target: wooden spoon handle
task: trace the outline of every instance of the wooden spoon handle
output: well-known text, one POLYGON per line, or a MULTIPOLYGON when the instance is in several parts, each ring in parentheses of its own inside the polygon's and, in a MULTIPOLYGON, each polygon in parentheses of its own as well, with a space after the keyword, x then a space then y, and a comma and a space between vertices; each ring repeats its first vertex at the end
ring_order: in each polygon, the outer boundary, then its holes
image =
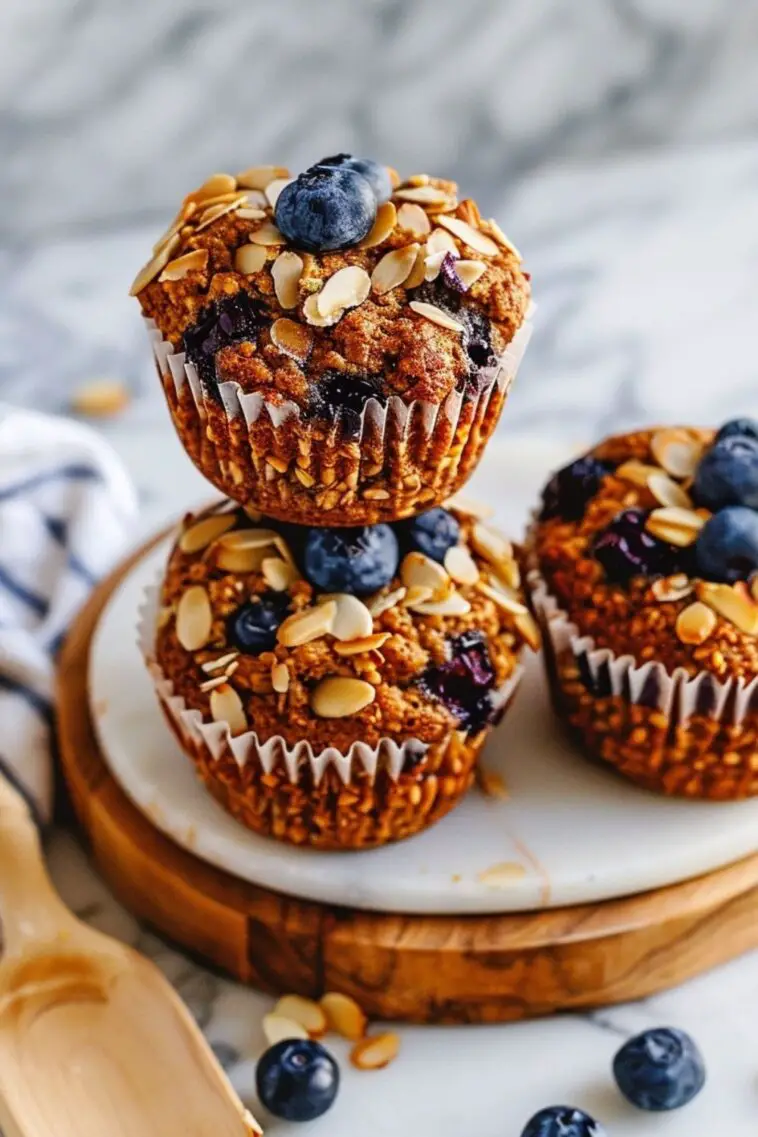
POLYGON ((56 939, 71 928, 74 919, 55 892, 45 867, 38 830, 25 799, 4 777, 0 776, 0 917, 2 921, 4 958, 22 955, 29 944, 56 939))

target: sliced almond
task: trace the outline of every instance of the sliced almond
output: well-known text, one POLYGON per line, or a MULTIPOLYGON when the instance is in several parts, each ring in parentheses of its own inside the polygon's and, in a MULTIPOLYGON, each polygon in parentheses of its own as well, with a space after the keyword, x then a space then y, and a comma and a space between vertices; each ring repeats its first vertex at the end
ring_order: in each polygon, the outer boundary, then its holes
POLYGON ((658 578, 653 583, 651 588, 656 600, 662 603, 669 602, 674 602, 685 598, 693 592, 694 586, 685 573, 681 573, 666 577, 658 578))
POLYGON ((659 467, 643 463, 636 459, 630 459, 616 468, 614 472, 614 476, 643 488, 647 488, 650 477, 666 473, 659 467))
POLYGON ((418 252, 415 263, 409 275, 403 286, 408 290, 417 287, 423 283, 425 279, 425 250, 422 246, 418 252))
POLYGON ((498 255, 498 246, 492 239, 482 232, 474 228, 466 222, 455 216, 441 215, 437 219, 438 224, 446 228, 455 236, 470 248, 481 255, 490 257, 498 255))
POLYGON ((468 497, 463 494, 457 493, 445 501, 445 508, 473 517, 479 520, 486 520, 490 518, 494 515, 494 509, 487 504, 468 497))
POLYGON ((368 297, 371 287, 371 279, 365 269, 359 266, 350 265, 338 270, 328 279, 316 297, 318 311, 322 318, 329 319, 336 313, 361 304, 368 297))
POLYGON ((244 197, 237 196, 230 201, 224 202, 214 205, 204 211, 200 217, 195 232, 199 233, 224 216, 237 209, 240 204, 244 201, 244 197))
POLYGON ((403 601, 406 595, 407 591, 405 587, 400 587, 385 594, 378 594, 366 600, 366 605, 371 613, 373 618, 376 618, 384 612, 390 610, 403 601))
POLYGON ((376 294, 382 295, 403 284, 407 279, 415 264, 420 246, 416 242, 403 248, 393 250, 382 257, 375 267, 371 276, 371 287, 376 294))
POLYGON ((280 245, 285 243, 285 239, 273 222, 266 220, 255 230, 249 234, 250 241, 254 244, 266 247, 280 245))
POLYGON ((275 320, 270 329, 270 334, 273 344, 282 352, 299 363, 303 363, 307 360, 313 345, 313 335, 307 326, 285 317, 275 320))
POLYGON ((178 603, 176 618, 176 634, 180 644, 187 651, 194 652, 205 646, 210 637, 213 617, 208 593, 202 585, 192 585, 185 590, 178 603))
POLYGON ((508 800, 510 796, 503 778, 498 772, 491 770, 487 770, 479 765, 476 776, 478 786, 486 796, 501 800, 508 800))
POLYGON ((402 603, 404 608, 414 609, 417 605, 431 601, 433 596, 433 589, 427 586, 414 585, 406 590, 402 603))
POLYGON ((703 452, 703 444, 682 428, 665 428, 655 433, 651 439, 650 448, 655 459, 666 472, 678 479, 693 477, 703 452))
POLYGON ((342 316, 344 310, 339 310, 335 312, 327 318, 322 316, 319 310, 318 301, 318 292, 308 296, 303 305, 303 313, 308 324, 319 327, 327 327, 336 324, 342 316))
POLYGON ((243 205, 236 208, 236 215, 242 220, 263 220, 267 215, 265 210, 254 206, 243 205))
POLYGON ((120 414, 129 404, 131 397, 129 389, 124 383, 116 379, 97 379, 84 384, 76 389, 71 399, 71 408, 75 413, 94 418, 107 418, 120 414))
POLYGON ((447 257, 453 255, 445 251, 440 251, 426 256, 425 261, 425 279, 429 282, 436 280, 440 273, 443 261, 447 257))
POLYGON ((236 175, 236 186, 263 191, 276 179, 285 179, 290 177, 290 173, 287 168, 275 166, 255 166, 247 169, 236 175))
POLYGON ((504 562, 513 561, 513 548, 510 542, 497 529, 480 521, 474 524, 471 533, 470 539, 473 550, 494 566, 499 568, 504 562))
POLYGON ((514 625, 523 641, 532 651, 537 652, 541 646, 541 635, 539 627, 531 613, 528 611, 514 617, 514 625))
POLYGON ((196 190, 190 194, 189 198, 199 204, 203 203, 207 200, 220 195, 233 192, 237 189, 237 180, 234 176, 227 173, 217 173, 212 175, 196 190))
POLYGON ((268 586, 276 592, 286 592, 299 577, 297 570, 294 565, 279 557, 265 557, 261 564, 261 571, 268 586))
POLYGON ((489 888, 508 888, 517 880, 526 875, 526 868, 520 862, 500 862, 489 867, 478 874, 478 880, 489 888))
POLYGON ((350 1060, 353 1066, 362 1070, 370 1070, 383 1068, 390 1064, 398 1055, 400 1047, 400 1038, 395 1032, 385 1032, 359 1041, 350 1053, 350 1060))
POLYGON ((285 647, 295 647, 315 640, 331 632, 333 624, 337 611, 337 604, 333 601, 328 601, 320 605, 297 612, 287 618, 280 626, 277 633, 277 641, 285 647))
POLYGON ((327 1031, 327 1017, 319 1003, 299 995, 292 994, 281 997, 274 1008, 274 1013, 290 1019, 300 1024, 307 1032, 311 1038, 321 1038, 327 1031))
POLYGON ((271 273, 278 302, 285 309, 291 309, 296 307, 298 303, 298 286, 304 267, 304 263, 300 256, 291 251, 284 251, 278 255, 271 268, 271 273))
POLYGON ((418 301, 411 301, 409 307, 419 315, 444 328, 457 332, 463 332, 464 328, 462 324, 455 320, 442 310, 434 305, 418 301))
POLYGON ((487 270, 487 266, 483 262, 476 260, 459 260, 456 262, 455 269, 456 274, 467 292, 474 285, 487 270))
POLYGON ((267 249, 261 245, 251 244, 246 244, 237 248, 234 255, 234 266, 236 271, 244 275, 252 275, 260 271, 266 263, 267 257, 267 249))
POLYGON ((680 612, 677 618, 675 628, 678 639, 685 644, 699 645, 707 640, 716 627, 717 619, 715 612, 701 601, 695 601, 680 612))
POLYGON ((403 584, 409 589, 414 587, 429 588, 431 592, 431 599, 440 600, 447 596, 451 590, 450 576, 443 566, 422 553, 413 551, 404 557, 400 567, 400 578, 403 584))
POLYGON ((415 203, 431 208, 449 206, 452 200, 449 194, 439 187, 431 185, 405 187, 395 190, 394 196, 404 201, 415 203))
POLYGON ((462 545, 456 545, 448 549, 444 559, 444 567, 448 574, 456 583, 468 585, 475 584, 479 578, 479 570, 468 549, 462 545))
POLYGON ((209 253, 207 249, 197 249, 189 252, 169 262, 158 277, 159 282, 170 281, 178 281, 183 279, 192 271, 204 271, 208 265, 209 253))
POLYGON ((201 665, 202 670, 207 673, 225 669, 230 664, 236 660, 239 654, 237 651, 232 651, 214 660, 211 660, 201 665))
POLYGON ((686 547, 694 543, 705 522, 706 518, 693 510, 671 506, 654 510, 647 518, 645 528, 653 536, 678 547, 686 547))
POLYGON ((390 633, 386 632, 380 632, 351 640, 342 642, 338 642, 334 644, 334 650, 336 654, 345 657, 372 651, 378 651, 390 637, 390 633))
POLYGON ((478 590, 489 598, 502 610, 514 616, 522 616, 528 613, 528 608, 516 597, 501 587, 496 587, 486 581, 480 580, 477 584, 478 590))
POLYGON ((218 539, 218 545, 228 548, 238 549, 242 548, 259 549, 275 544, 278 534, 273 530, 265 528, 249 528, 247 529, 239 529, 225 533, 218 539))
POLYGON ((190 554, 200 551, 209 545, 234 525, 236 521, 234 513, 221 513, 205 517, 187 528, 182 534, 178 543, 178 547, 183 553, 190 554))
POLYGON ((273 1046, 280 1042, 291 1040, 307 1040, 309 1036, 307 1030, 298 1022, 274 1011, 263 1016, 262 1027, 264 1035, 269 1046, 273 1046))
POLYGON ((237 735, 245 732, 248 728, 247 720, 240 696, 234 688, 226 684, 212 691, 210 695, 210 709, 213 720, 217 722, 224 722, 228 724, 232 735, 237 735))
POLYGON ((354 595, 343 593, 337 594, 325 594, 319 597, 317 603, 335 603, 336 610, 330 629, 331 634, 339 641, 349 641, 370 635, 373 629, 373 621, 371 613, 365 604, 354 595))
POLYGON ((206 693, 226 683, 227 677, 226 673, 212 678, 200 684, 199 689, 201 692, 206 693))
POLYGON ((321 680, 311 693, 310 704, 313 713, 322 718, 338 718, 347 717, 358 713, 373 702, 376 696, 375 688, 367 682, 359 679, 337 676, 321 680))
POLYGON ((394 229, 398 216, 394 203, 389 200, 379 205, 373 225, 367 236, 359 244, 358 248, 371 248, 377 246, 387 239, 394 229))
POLYGON ((424 173, 414 174, 409 176, 404 184, 410 186, 422 186, 429 185, 431 180, 429 175, 424 173))
POLYGON ((741 631, 752 636, 758 635, 758 605, 747 590, 741 590, 727 584, 704 582, 698 582, 696 589, 697 596, 705 604, 734 625, 741 631))
POLYGON ((167 243, 168 243, 177 235, 186 223, 184 216, 180 214, 154 244, 152 248, 153 255, 159 253, 167 243))
POLYGON ((217 566, 225 572, 244 574, 257 572, 261 571, 262 561, 266 559, 267 551, 266 547, 260 548, 233 547, 218 546, 214 551, 214 559, 217 566))
POLYGON ((320 1004, 326 1016, 329 1030, 348 1040, 357 1041, 364 1037, 368 1021, 365 1013, 355 1000, 348 996, 337 992, 328 992, 320 999, 320 1004))
POLYGON ((269 182, 265 188, 264 192, 267 200, 272 209, 275 208, 278 198, 283 189, 295 179, 287 177, 280 178, 276 178, 269 182))
POLYGON ((442 228, 436 227, 427 240, 426 245, 427 255, 444 252, 450 252, 457 257, 460 255, 458 247, 451 233, 442 228))
POLYGON ((651 493, 662 506, 671 506, 689 510, 693 509, 693 504, 689 495, 681 485, 664 472, 650 475, 647 485, 651 493))
POLYGON ((470 603, 459 592, 451 591, 448 595, 439 600, 431 599, 407 606, 420 615, 447 617, 463 616, 469 613, 471 609, 470 603))
POLYGON ((162 271, 172 258, 174 253, 180 247, 181 241, 180 233, 175 233, 160 249, 140 270, 134 280, 130 289, 130 296, 136 296, 162 271))
POLYGON ((272 665, 271 676, 271 681, 273 689, 276 693, 283 694, 287 692, 290 680, 289 671, 285 663, 279 662, 272 665))
POLYGON ((239 191, 238 190, 221 193, 209 198, 205 198, 200 202, 195 202, 196 210, 193 216, 193 221, 202 217, 206 211, 219 204, 226 204, 232 201, 242 201, 246 200, 244 191, 239 191))
POLYGON ((498 223, 495 219, 489 218, 488 223, 492 235, 499 245, 511 253, 519 262, 523 260, 522 255, 518 249, 506 235, 498 223))
POLYGON ((404 202, 397 211, 397 225, 420 236, 430 233, 431 227, 428 215, 420 205, 409 202, 404 202))

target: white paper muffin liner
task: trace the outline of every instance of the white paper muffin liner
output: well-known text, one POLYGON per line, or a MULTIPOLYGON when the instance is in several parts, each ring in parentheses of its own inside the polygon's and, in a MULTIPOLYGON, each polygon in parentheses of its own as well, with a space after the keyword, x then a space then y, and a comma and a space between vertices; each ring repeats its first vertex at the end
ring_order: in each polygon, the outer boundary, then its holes
MULTIPOLYGON (((291 746, 280 735, 261 741, 254 730, 233 736, 227 723, 206 721, 200 711, 187 707, 185 700, 174 692, 174 685, 157 662, 155 655, 155 631, 160 602, 160 586, 154 585, 145 589, 138 613, 138 642, 161 703, 182 738, 206 749, 215 762, 227 752, 231 753, 240 769, 256 759, 266 775, 283 763, 290 783, 298 784, 304 766, 309 766, 315 786, 319 784, 327 768, 332 765, 345 785, 349 784, 356 769, 364 772, 373 784, 379 769, 385 769, 392 781, 397 781, 408 757, 415 763, 431 746, 413 737, 400 744, 386 737, 373 746, 356 740, 345 754, 333 746, 316 752, 306 739, 291 746)), ((504 711, 516 692, 523 670, 519 665, 507 682, 493 694, 493 711, 504 711)))

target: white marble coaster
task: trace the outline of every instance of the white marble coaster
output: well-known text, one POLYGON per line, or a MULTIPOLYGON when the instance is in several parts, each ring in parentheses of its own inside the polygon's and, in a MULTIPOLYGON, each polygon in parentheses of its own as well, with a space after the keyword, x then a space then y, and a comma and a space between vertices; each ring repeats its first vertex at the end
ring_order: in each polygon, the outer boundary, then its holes
MULTIPOLYGON (((500 774, 511 796, 499 801, 473 790, 460 807, 433 829, 409 841, 378 850, 359 853, 321 853, 298 849, 254 835, 229 817, 204 790, 164 722, 135 642, 136 611, 143 587, 157 577, 168 550, 166 542, 139 563, 116 590, 102 616, 91 648, 90 699, 104 758, 126 793, 162 831, 203 859, 249 881, 296 896, 361 908, 420 913, 506 912, 597 901, 663 886, 722 866, 758 850, 758 800, 735 804, 700 803, 665 799, 632 786, 613 773, 586 760, 561 733, 552 715, 539 661, 531 657, 517 701, 485 750, 484 765, 500 774)), ((546 472, 566 457, 553 449, 506 442, 492 448, 470 491, 496 505, 499 523, 517 536, 546 472)))

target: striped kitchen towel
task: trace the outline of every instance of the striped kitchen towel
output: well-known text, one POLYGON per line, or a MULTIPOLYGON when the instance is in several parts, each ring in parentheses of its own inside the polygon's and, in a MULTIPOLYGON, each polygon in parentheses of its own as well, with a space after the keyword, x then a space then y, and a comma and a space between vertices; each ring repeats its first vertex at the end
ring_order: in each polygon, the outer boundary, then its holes
POLYGON ((0 771, 24 793, 41 823, 48 822, 52 811, 54 733, 53 728, 53 676, 55 656, 70 621, 97 580, 109 570, 121 550, 136 513, 136 500, 130 481, 111 447, 88 427, 70 420, 0 405, 0 771))

